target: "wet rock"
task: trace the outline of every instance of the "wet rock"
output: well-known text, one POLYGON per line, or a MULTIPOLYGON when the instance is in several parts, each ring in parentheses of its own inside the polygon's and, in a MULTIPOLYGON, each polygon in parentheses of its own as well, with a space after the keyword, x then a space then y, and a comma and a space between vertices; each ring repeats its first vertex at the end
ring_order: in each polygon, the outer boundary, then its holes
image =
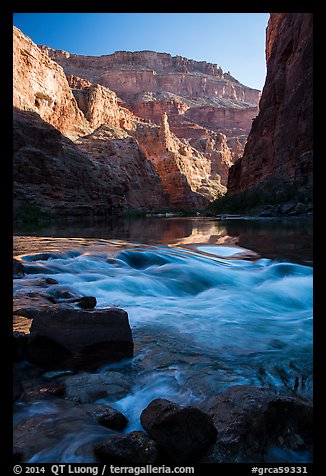
POLYGON ((192 461, 211 445, 215 441, 217 432, 212 420, 210 416, 198 409, 190 406, 183 408, 176 404, 165 399, 155 399, 144 409, 141 415, 141 423, 143 427, 148 433, 150 437, 156 442, 159 449, 169 462, 178 463, 192 461))
POLYGON ((287 214, 295 208, 297 204, 295 201, 291 200, 281 205, 280 210, 282 214, 287 214))
POLYGON ((26 354, 28 338, 28 335, 23 332, 15 331, 13 333, 13 360, 16 362, 23 360, 26 358, 26 354))
POLYGON ((44 400, 53 400, 54 397, 65 397, 65 389, 64 385, 56 383, 43 383, 42 385, 36 384, 31 382, 23 381, 24 392, 21 398, 22 401, 27 402, 34 402, 44 400))
POLYGON ((299 215, 304 214, 307 210, 307 205, 306 205, 300 201, 299 204, 298 202, 293 210, 291 210, 291 214, 295 215, 299 215))
POLYGON ((199 462, 204 463, 264 462, 265 455, 270 447, 281 442, 288 447, 300 447, 310 448, 312 430, 312 407, 307 403, 295 398, 277 395, 266 389, 247 386, 235 386, 220 394, 212 400, 209 413, 212 417, 218 433, 216 441, 206 454, 199 462))
POLYGON ((54 274, 57 272, 45 266, 41 266, 29 264, 24 264, 24 270, 26 274, 54 274))
POLYGON ((13 259, 13 278, 22 278, 25 274, 25 268, 23 264, 19 261, 15 259, 13 259))
POLYGON ((285 437, 284 446, 293 450, 293 451, 304 450, 305 448, 305 443, 301 436, 295 433, 293 433, 286 438, 285 437))
POLYGON ((55 285, 60 283, 56 280, 52 278, 46 277, 48 278, 43 278, 46 284, 55 285))
POLYGON ((27 318, 32 319, 42 311, 48 309, 51 304, 56 304, 57 302, 55 298, 51 295, 45 292, 35 291, 27 291, 27 293, 24 289, 20 289, 15 295, 13 299, 13 314, 22 316, 27 318))
POLYGON ((87 296, 82 296, 84 297, 73 298, 67 299, 66 302, 75 303, 77 304, 77 306, 83 309, 92 309, 96 307, 97 302, 95 297, 87 296))
POLYGON ((51 289, 49 292, 55 299, 60 300, 66 300, 78 297, 67 287, 65 286, 59 286, 51 289))
POLYGON ((52 285, 56 285, 59 284, 58 281, 52 278, 46 277, 48 278, 41 277, 37 278, 32 278, 28 279, 24 278, 23 282, 18 284, 16 288, 22 287, 37 287, 48 288, 52 286, 52 285))
POLYGON ((51 384, 46 384, 42 385, 39 389, 39 394, 44 395, 58 396, 63 397, 65 394, 65 387, 63 384, 55 383, 49 383, 51 384))
POLYGON ((124 429, 128 423, 128 419, 122 413, 115 409, 109 406, 108 406, 103 409, 90 411, 89 414, 94 417, 95 417, 98 423, 108 428, 113 430, 120 431, 124 429))
POLYGON ((94 418, 90 416, 82 405, 77 405, 62 398, 56 399, 53 397, 52 401, 39 402, 38 408, 44 408, 46 412, 32 415, 28 414, 22 415, 14 427, 14 444, 18 450, 24 452, 24 460, 27 461, 37 453, 42 452, 42 456, 52 458, 56 462, 65 454, 67 458, 78 458, 82 457, 87 461, 94 461, 93 448, 95 442, 109 438, 114 433, 110 430, 98 424, 94 418))
POLYGON ((272 217, 279 216, 280 214, 280 206, 278 205, 272 205, 274 206, 269 206, 267 207, 259 213, 259 216, 262 217, 272 217))
POLYGON ((124 358, 130 358, 133 354, 133 341, 127 313, 123 310, 118 308, 111 308, 92 310, 69 309, 52 306, 54 307, 40 310, 34 317, 30 330, 30 335, 28 344, 27 357, 30 362, 48 370, 56 368, 95 369, 107 363, 118 361, 124 358))
POLYGON ((107 372, 95 373, 81 372, 75 375, 64 376, 60 381, 65 384, 66 392, 66 398, 82 403, 92 402, 100 398, 105 397, 112 401, 117 400, 127 395, 130 389, 131 385, 128 379, 123 374, 116 372, 109 371, 107 372))
POLYGON ((94 447, 94 453, 100 461, 121 464, 156 464, 158 457, 158 453, 155 442, 149 438, 141 431, 134 431, 126 435, 119 435, 115 436, 110 439, 99 444, 94 447))
POLYGON ((260 218, 261 217, 269 217, 273 216, 273 213, 271 208, 267 208, 263 210, 259 213, 260 218))
POLYGON ((24 256, 24 260, 31 261, 46 261, 50 259, 59 259, 60 257, 61 256, 55 253, 37 253, 37 254, 26 256, 24 256))

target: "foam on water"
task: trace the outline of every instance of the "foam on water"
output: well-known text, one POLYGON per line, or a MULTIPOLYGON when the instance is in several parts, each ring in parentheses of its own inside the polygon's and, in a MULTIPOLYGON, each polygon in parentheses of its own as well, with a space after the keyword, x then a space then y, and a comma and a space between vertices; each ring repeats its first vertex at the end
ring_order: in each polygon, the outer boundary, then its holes
MULTIPOLYGON (((139 414, 153 398, 164 397, 181 404, 197 404, 232 385, 247 384, 266 387, 291 394, 295 391, 311 399, 312 346, 312 268, 305 265, 250 256, 250 250, 221 246, 203 246, 193 249, 164 246, 146 246, 105 242, 102 240, 100 248, 92 243, 72 253, 68 251, 46 260, 33 259, 33 255, 21 256, 22 260, 39 267, 40 272, 29 276, 36 277, 49 276, 42 273, 43 265, 54 274, 59 286, 66 286, 75 293, 97 297, 97 307, 119 306, 128 312, 135 343, 135 358, 115 366, 122 372, 136 372, 137 376, 130 392, 123 398, 110 404, 128 416, 129 424, 126 430, 140 429, 139 414)), ((63 447, 59 445, 54 452, 58 461, 66 461, 62 455, 63 447)), ((71 441, 68 459, 76 457, 76 449, 71 441)), ((42 452, 32 461, 50 461, 42 452)), ((17 280, 16 291, 24 287, 24 280, 17 280)), ((79 436, 89 444, 88 437, 79 436)), ((100 402, 109 403, 104 397, 100 402)), ((28 289, 33 289, 29 280, 28 289)))

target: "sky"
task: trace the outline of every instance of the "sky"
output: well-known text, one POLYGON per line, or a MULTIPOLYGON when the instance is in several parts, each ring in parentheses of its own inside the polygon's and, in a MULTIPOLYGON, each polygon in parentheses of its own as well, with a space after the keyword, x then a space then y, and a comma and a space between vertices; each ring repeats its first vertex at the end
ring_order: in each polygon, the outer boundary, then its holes
POLYGON ((101 56, 111 54, 117 51, 137 51, 148 50, 182 56, 193 60, 210 62, 219 65, 224 72, 230 72, 232 76, 247 86, 262 90, 266 75, 265 52, 265 31, 269 17, 269 13, 14 13, 13 23, 36 43, 63 50, 73 54, 101 56))

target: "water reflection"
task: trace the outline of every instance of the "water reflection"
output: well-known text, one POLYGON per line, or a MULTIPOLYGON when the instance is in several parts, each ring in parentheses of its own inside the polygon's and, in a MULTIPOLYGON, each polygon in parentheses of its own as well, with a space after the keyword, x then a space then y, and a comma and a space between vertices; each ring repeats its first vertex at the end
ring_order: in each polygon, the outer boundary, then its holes
MULTIPOLYGON (((308 263, 312 261, 312 243, 313 239, 312 220, 295 218, 279 219, 265 219, 227 220, 219 221, 213 218, 200 217, 196 218, 179 217, 171 218, 148 218, 128 219, 118 218, 107 221, 92 220, 74 222, 63 225, 51 225, 31 230, 15 230, 17 237, 14 241, 14 254, 20 254, 25 252, 21 247, 26 245, 26 240, 19 240, 19 235, 65 238, 73 237, 115 240, 153 245, 154 244, 188 246, 199 244, 234 246, 235 245, 252 250, 262 256, 269 258, 285 258, 292 261, 308 263)), ((35 252, 45 250, 49 251, 49 240, 39 240, 34 244, 35 252)))

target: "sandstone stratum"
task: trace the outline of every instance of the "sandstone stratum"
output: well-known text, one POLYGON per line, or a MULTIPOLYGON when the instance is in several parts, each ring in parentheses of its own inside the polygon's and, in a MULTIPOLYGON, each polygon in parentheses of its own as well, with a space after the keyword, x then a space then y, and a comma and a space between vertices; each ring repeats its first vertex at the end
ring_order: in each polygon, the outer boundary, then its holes
POLYGON ((216 65, 153 52, 120 52, 101 57, 79 56, 37 45, 14 26, 14 89, 13 94, 14 118, 14 209, 33 204, 47 214, 94 215, 122 214, 125 210, 204 209, 212 201, 225 194, 229 168, 241 156, 253 118, 257 115, 260 92, 243 85, 216 65))

